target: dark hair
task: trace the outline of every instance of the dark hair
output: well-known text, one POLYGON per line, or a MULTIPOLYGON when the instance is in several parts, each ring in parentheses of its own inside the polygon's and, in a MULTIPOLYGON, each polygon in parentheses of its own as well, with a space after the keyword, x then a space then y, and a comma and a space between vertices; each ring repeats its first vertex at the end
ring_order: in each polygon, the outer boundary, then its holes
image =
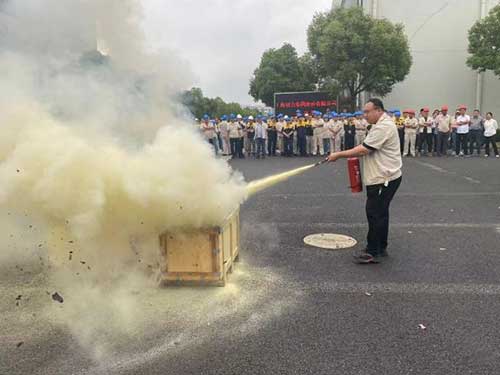
POLYGON ((493 117, 493 113, 492 112, 488 112, 486 113, 491 115, 491 117, 493 117))
POLYGON ((476 112, 476 111, 480 113, 480 110, 478 109, 474 109, 473 113, 474 112, 476 112))
POLYGON ((368 100, 368 103, 372 103, 376 109, 382 109, 380 110, 385 111, 384 105, 382 101, 380 99, 376 98, 372 98, 368 100))

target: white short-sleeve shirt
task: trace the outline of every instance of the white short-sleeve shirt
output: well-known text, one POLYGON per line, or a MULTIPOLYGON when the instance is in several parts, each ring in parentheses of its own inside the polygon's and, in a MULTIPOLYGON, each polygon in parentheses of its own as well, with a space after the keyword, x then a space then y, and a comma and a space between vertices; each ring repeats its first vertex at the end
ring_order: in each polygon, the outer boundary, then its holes
POLYGON ((400 142, 397 128, 393 120, 387 114, 383 114, 377 123, 373 125, 362 145, 371 151, 364 157, 362 171, 364 183, 368 186, 371 185, 384 184, 394 180, 402 176, 402 160, 401 155, 400 142))
POLYGON ((465 125, 461 125, 457 127, 457 134, 465 134, 469 133, 469 130, 470 116, 466 115, 461 115, 459 116, 458 116, 456 121, 459 122, 467 122, 467 124, 465 125))

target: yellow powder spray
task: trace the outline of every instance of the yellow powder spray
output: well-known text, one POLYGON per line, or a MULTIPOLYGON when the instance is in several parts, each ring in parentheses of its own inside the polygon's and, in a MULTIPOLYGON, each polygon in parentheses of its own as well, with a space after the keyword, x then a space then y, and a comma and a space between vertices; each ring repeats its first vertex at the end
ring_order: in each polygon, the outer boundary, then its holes
POLYGON ((247 186, 247 192, 248 196, 252 196, 261 191, 268 188, 273 186, 288 179, 293 176, 300 174, 314 167, 316 164, 312 164, 285 172, 250 182, 247 186))
POLYGON ((249 197, 254 195, 259 192, 273 186, 290 178, 291 177, 301 174, 315 167, 326 163, 326 159, 317 163, 301 167, 285 172, 274 175, 250 182, 247 186, 247 193, 249 197))

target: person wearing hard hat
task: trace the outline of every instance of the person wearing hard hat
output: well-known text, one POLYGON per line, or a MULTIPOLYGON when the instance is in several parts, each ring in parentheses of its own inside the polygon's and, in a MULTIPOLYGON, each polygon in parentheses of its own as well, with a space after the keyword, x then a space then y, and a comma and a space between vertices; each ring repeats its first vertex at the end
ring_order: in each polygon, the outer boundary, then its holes
POLYGON ((231 155, 234 158, 238 157, 238 148, 240 136, 239 125, 234 114, 231 114, 229 117, 228 129, 228 133, 230 145, 230 149, 231 155))
POLYGON ((418 153, 421 155, 425 155, 432 154, 432 128, 433 118, 429 116, 429 108, 425 107, 421 109, 419 120, 419 124, 418 153), (426 149, 422 147, 425 143, 426 149))
POLYGON ((201 123, 200 128, 205 139, 211 144, 214 149, 214 152, 217 153, 217 147, 216 149, 215 139, 216 135, 214 123, 210 120, 209 114, 205 114, 202 119, 201 123))
POLYGON ((297 141, 298 151, 299 155, 303 157, 307 156, 307 139, 306 122, 303 114, 299 112, 298 117, 298 122, 296 123, 297 141))
POLYGON ((460 105, 458 109, 459 110, 459 114, 456 120, 456 128, 457 138, 455 148, 455 156, 468 156, 469 154, 468 146, 469 136, 469 128, 471 121, 470 116, 466 114, 467 109, 465 105, 460 105))
POLYGON ((265 148, 267 136, 267 125, 263 121, 262 115, 257 117, 257 122, 254 126, 254 137, 256 148, 256 158, 258 159, 262 158, 263 159, 265 158, 266 152, 265 148))
POLYGON ((437 155, 437 128, 438 124, 437 122, 437 118, 440 113, 441 112, 437 109, 435 109, 432 114, 432 126, 431 124, 432 132, 433 154, 433 155, 437 155))
POLYGON ((321 155, 325 154, 327 155, 330 153, 331 147, 331 135, 332 123, 330 114, 324 114, 323 116, 324 128, 322 134, 323 154, 321 155))
POLYGON ((213 144, 215 151, 215 153, 217 156, 220 148, 219 135, 220 132, 218 127, 218 123, 216 119, 215 119, 210 120, 210 121, 214 128, 214 132, 215 132, 213 140, 213 144))
POLYGON ((405 111, 408 115, 408 117, 405 121, 405 142, 403 156, 407 157, 411 155, 412 157, 416 157, 416 136, 419 125, 418 121, 415 117, 415 110, 410 109, 405 111))
POLYGON ((344 137, 345 141, 344 145, 344 149, 347 150, 351 149, 355 147, 355 143, 356 129, 354 122, 354 115, 351 113, 347 113, 346 117, 347 121, 344 127, 344 137))
POLYGON ((277 118, 278 120, 276 124, 277 140, 277 151, 280 155, 284 155, 283 135, 282 131, 286 122, 284 118, 283 114, 279 114, 277 118))
POLYGON ((313 118, 311 122, 312 132, 313 130, 312 147, 312 156, 316 156, 318 152, 322 156, 324 155, 324 151, 323 138, 325 123, 322 117, 322 113, 318 111, 313 111, 313 118))
MULTIPOLYGON (((244 141, 245 148, 245 152, 247 156, 255 156, 256 154, 255 130, 255 125, 254 118, 253 116, 249 116, 248 121, 245 127, 246 133, 246 135, 244 141)), ((259 118, 260 116, 256 117, 259 118)))
POLYGON ((219 127, 222 144, 222 154, 225 156, 230 154, 230 149, 229 130, 229 126, 228 119, 227 115, 221 115, 221 120, 219 124, 219 127))
POLYGON ((477 151, 477 156, 480 156, 482 143, 483 143, 483 136, 484 120, 480 113, 479 109, 475 109, 471 118, 470 128, 469 133, 469 151, 471 156, 473 155, 474 149, 477 151))
POLYGON ((403 155, 404 147, 404 141, 405 121, 405 117, 403 117, 401 111, 399 110, 395 110, 394 113, 394 119, 396 126, 398 130, 398 134, 400 141, 401 155, 403 155))
POLYGON ((276 156, 277 142, 277 123, 274 117, 271 117, 267 124, 267 134, 268 138, 267 142, 267 147, 268 155, 271 156, 276 156))
POLYGON ((452 128, 453 121, 452 117, 448 113, 448 106, 442 106, 440 114, 435 119, 437 130, 437 156, 439 157, 446 156, 448 152, 448 147, 450 135, 452 128))
POLYGON ((241 114, 238 114, 236 117, 238 125, 239 132, 238 153, 238 157, 241 158, 245 158, 244 152, 244 140, 246 133, 246 125, 241 114))
POLYGON ((306 150, 305 152, 307 156, 311 156, 313 153, 314 132, 314 128, 313 128, 311 116, 307 113, 305 113, 304 117, 304 121, 306 136, 306 150))
POLYGON ((300 116, 304 117, 303 116, 300 110, 297 110, 295 114, 292 118, 292 122, 294 126, 294 131, 293 136, 294 134, 293 141, 293 154, 296 156, 300 155, 299 154, 299 144, 298 131, 298 127, 300 116))
POLYGON ((332 130, 331 147, 331 151, 329 152, 337 152, 342 150, 342 141, 343 133, 342 135, 343 129, 343 124, 342 124, 340 115, 336 112, 335 111, 332 115, 333 125, 332 130))
POLYGON ((389 115, 384 110, 384 105, 380 99, 370 99, 365 106, 364 111, 365 117, 372 126, 363 144, 358 146, 353 149, 332 153, 327 160, 333 162, 343 158, 363 157, 362 174, 367 193, 366 212, 368 223, 367 247, 362 251, 354 254, 355 262, 363 264, 379 263, 384 257, 388 256, 389 212, 390 204, 402 181, 402 161, 401 157, 398 132, 395 124, 389 115))
POLYGON ((366 120, 363 119, 363 113, 358 111, 354 113, 355 118, 354 119, 355 130, 356 136, 355 135, 356 141, 356 145, 359 145, 363 143, 366 135, 367 129, 366 130, 368 123, 367 125, 366 120))
POLYGON ((293 146, 294 142, 293 137, 294 139, 295 123, 287 116, 285 116, 284 119, 285 120, 285 124, 282 131, 283 132, 284 152, 284 156, 288 157, 292 157, 294 154, 293 146))

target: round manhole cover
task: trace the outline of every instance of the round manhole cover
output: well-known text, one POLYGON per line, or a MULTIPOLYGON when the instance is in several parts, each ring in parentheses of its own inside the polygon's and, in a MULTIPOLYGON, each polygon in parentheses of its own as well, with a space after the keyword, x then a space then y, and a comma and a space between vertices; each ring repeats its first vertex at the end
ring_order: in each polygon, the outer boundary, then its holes
POLYGON ((357 244, 357 242, 354 238, 347 236, 339 234, 325 233, 317 234, 310 235, 304 238, 304 243, 308 245, 320 248, 334 250, 351 248, 357 244))

